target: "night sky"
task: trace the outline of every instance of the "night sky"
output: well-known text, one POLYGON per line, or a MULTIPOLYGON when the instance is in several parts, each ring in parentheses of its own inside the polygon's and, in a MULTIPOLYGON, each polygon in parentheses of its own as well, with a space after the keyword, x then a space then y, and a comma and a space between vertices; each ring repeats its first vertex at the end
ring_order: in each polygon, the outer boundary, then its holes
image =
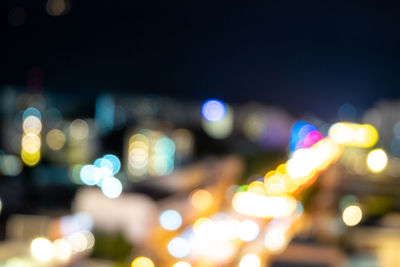
POLYGON ((21 1, 2 0, 1 5, 1 43, 0 84, 26 85, 27 72, 35 66, 44 72, 44 91, 71 93, 79 97, 93 97, 104 90, 120 94, 153 93, 176 97, 203 100, 211 97, 239 103, 254 99, 270 105, 281 105, 295 115, 311 113, 327 118, 333 117, 341 104, 350 103, 361 109, 369 107, 379 99, 400 97, 400 52, 400 1, 370 4, 364 1, 308 1, 306 5, 296 1, 281 1, 277 4, 249 1, 240 3, 232 1, 116 1, 72 0, 70 10, 66 15, 57 17, 47 15, 45 7, 46 1, 21 1), (11 25, 8 18, 10 10, 15 7, 24 7, 27 20, 21 25, 16 27, 11 25))

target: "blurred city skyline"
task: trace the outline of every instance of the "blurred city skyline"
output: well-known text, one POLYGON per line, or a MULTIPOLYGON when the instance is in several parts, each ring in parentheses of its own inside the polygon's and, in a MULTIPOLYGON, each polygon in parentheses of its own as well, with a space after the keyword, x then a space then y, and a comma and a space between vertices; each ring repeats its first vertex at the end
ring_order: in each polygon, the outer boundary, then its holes
POLYGON ((367 3, 359 4, 355 2, 341 6, 340 2, 322 3, 315 1, 305 7, 293 1, 278 4, 256 3, 193 3, 137 2, 115 1, 110 3, 67 1, 68 5, 61 16, 49 16, 45 1, 8 1, 2 3, 3 28, 2 56, 0 84, 27 86, 31 69, 42 71, 43 78, 41 90, 52 92, 66 92, 93 99, 102 92, 109 91, 119 94, 142 94, 153 93, 181 98, 204 100, 210 98, 216 98, 231 102, 260 101, 268 105, 278 105, 298 115, 316 114, 326 119, 334 119, 341 104, 349 103, 362 110, 371 107, 377 100, 400 97, 400 92, 397 88, 400 56, 397 51, 400 44, 399 34, 398 3, 372 5, 367 3))

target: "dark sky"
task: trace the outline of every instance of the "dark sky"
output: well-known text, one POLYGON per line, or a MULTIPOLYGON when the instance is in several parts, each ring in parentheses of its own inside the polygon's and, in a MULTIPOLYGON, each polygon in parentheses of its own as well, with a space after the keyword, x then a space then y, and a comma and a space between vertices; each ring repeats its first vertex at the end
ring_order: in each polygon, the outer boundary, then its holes
POLYGON ((68 14, 58 17, 49 16, 45 10, 46 1, 2 0, 1 5, 1 43, 0 84, 26 84, 27 70, 37 66, 44 72, 44 90, 66 92, 80 96, 93 96, 102 91, 111 91, 121 93, 158 93, 170 96, 199 99, 204 99, 212 97, 234 102, 257 100, 269 104, 280 105, 294 113, 313 113, 327 117, 335 115, 339 105, 350 102, 359 108, 366 108, 381 98, 400 98, 400 52, 400 1, 371 4, 365 1, 307 1, 306 6, 298 1, 278 1, 274 4, 264 2, 244 1, 240 3, 232 1, 141 1, 115 0, 109 1, 73 0, 68 14), (25 7, 26 19, 23 25, 14 28, 6 18, 13 7, 25 7))

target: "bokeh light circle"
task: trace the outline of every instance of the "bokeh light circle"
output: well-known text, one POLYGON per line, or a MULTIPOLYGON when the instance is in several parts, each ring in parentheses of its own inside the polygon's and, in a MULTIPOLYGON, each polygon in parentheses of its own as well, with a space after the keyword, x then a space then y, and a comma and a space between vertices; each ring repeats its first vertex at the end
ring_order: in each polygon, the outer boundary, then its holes
POLYGON ((113 177, 108 177, 103 180, 101 187, 101 189, 104 195, 109 198, 113 199, 117 198, 121 195, 122 191, 122 186, 121 182, 117 179, 113 177))
POLYGON ((202 114, 203 118, 209 121, 214 122, 218 121, 224 118, 226 114, 227 110, 225 104, 219 100, 211 99, 212 100, 208 100, 203 104, 202 109, 202 114))
POLYGON ((177 258, 183 258, 189 255, 191 250, 188 242, 186 239, 179 237, 175 237, 177 238, 173 238, 168 244, 168 250, 171 255, 177 258))
POLYGON ((182 216, 177 211, 173 210, 166 210, 160 215, 159 219, 160 225, 165 229, 171 231, 177 230, 182 224, 182 216))

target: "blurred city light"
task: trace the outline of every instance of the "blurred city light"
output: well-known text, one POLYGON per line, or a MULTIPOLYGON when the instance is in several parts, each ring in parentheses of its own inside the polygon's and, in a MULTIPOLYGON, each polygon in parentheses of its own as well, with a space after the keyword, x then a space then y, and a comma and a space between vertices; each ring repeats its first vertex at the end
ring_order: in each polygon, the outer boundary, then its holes
POLYGON ((359 206, 355 205, 350 205, 343 210, 342 218, 344 223, 348 226, 354 226, 358 224, 361 221, 362 217, 362 211, 359 206))
POLYGON ((362 125, 360 124, 344 122, 339 122, 341 123, 336 123, 331 126, 329 130, 329 135, 335 143, 342 144, 348 146, 362 147, 366 148, 371 147, 377 143, 378 139, 378 133, 376 129, 372 125, 366 124, 362 125))
POLYGON ((208 190, 199 189, 192 193, 190 201, 194 208, 200 210, 206 210, 211 207, 211 206, 213 203, 213 198, 210 192, 206 191, 208 190))
POLYGON ((225 104, 219 100, 211 99, 203 103, 201 111, 202 111, 202 115, 206 120, 211 122, 215 122, 219 121, 225 117, 227 110, 225 104))
POLYGON ((58 150, 62 149, 66 141, 66 138, 63 132, 57 129, 53 129, 47 133, 46 138, 46 142, 49 147, 53 150, 58 150))
POLYGON ((388 158, 386 152, 382 149, 375 149, 368 153, 367 158, 367 165, 370 170, 375 173, 377 173, 383 171, 386 167, 388 162, 388 158))
POLYGON ((191 251, 190 248, 188 241, 183 238, 179 237, 175 237, 177 238, 173 238, 168 244, 168 250, 170 254, 176 258, 183 258, 189 255, 191 251))
POLYGON ((146 257, 139 257, 135 259, 134 259, 131 264, 131 267, 153 267, 155 266, 153 262, 150 258, 146 257))
POLYGON ((101 188, 102 191, 105 196, 112 199, 117 198, 121 195, 122 191, 122 185, 120 181, 116 178, 112 177, 108 177, 104 179, 102 183, 101 188))
POLYGON ((234 119, 234 114, 232 109, 228 106, 223 106, 224 108, 224 112, 222 117, 220 112, 221 118, 217 119, 217 116, 213 117, 211 115, 211 118, 216 120, 209 120, 203 114, 203 118, 201 122, 203 130, 211 137, 215 139, 223 139, 229 137, 231 134, 233 129, 234 119))
POLYGON ((172 266, 175 267, 189 267, 193 266, 189 263, 184 261, 180 261, 176 263, 172 266))
POLYGON ((31 243, 31 247, 30 247, 32 255, 38 260, 43 262, 51 260, 54 256, 56 252, 56 250, 54 246, 48 239, 44 238, 35 238, 31 243))
POLYGON ((257 254, 251 253, 244 255, 240 261, 239 267, 259 267, 261 266, 261 262, 260 258, 257 254))
POLYGON ((53 244, 55 248, 55 258, 63 262, 65 262, 69 260, 71 256, 72 252, 72 249, 70 244, 66 239, 62 238, 54 241, 53 244))
POLYGON ((159 218, 160 225, 165 229, 171 231, 177 230, 182 224, 182 217, 177 211, 173 210, 165 210, 167 211, 162 212, 159 218))
POLYGON ((254 221, 250 220, 246 220, 241 222, 239 228, 239 232, 238 234, 241 240, 248 242, 255 240, 258 236, 260 229, 259 231, 259 227, 254 221))

